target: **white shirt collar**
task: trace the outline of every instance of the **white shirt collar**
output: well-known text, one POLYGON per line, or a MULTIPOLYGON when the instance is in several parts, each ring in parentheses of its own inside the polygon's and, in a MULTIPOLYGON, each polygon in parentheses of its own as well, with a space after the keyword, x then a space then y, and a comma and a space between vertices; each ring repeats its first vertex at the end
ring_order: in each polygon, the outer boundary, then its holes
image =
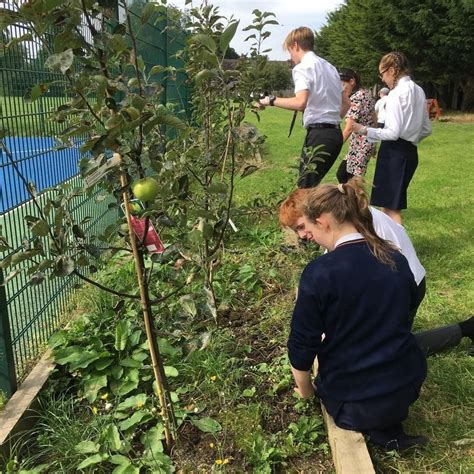
POLYGON ((307 51, 302 57, 300 62, 302 62, 306 59, 310 58, 312 56, 316 56, 316 54, 312 51, 307 51))
POLYGON ((343 243, 355 240, 364 239, 363 235, 360 233, 351 233, 343 236, 338 239, 335 244, 334 247, 335 248, 343 243))
POLYGON ((406 75, 408 76, 404 76, 399 79, 398 78, 397 85, 401 83, 407 82, 411 80, 410 76, 406 75))

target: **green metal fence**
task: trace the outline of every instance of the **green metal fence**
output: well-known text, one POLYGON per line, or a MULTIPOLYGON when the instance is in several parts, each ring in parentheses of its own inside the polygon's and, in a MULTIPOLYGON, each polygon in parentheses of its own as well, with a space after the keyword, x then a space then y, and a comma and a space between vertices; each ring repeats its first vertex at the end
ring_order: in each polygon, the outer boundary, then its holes
MULTIPOLYGON (((4 44, 9 39, 4 36, 0 58, 0 86, 1 128, 9 132, 3 141, 21 172, 37 190, 39 203, 45 203, 48 196, 47 188, 67 182, 75 186, 81 186, 81 179, 78 175, 79 146, 60 151, 55 149, 54 136, 59 133, 58 124, 48 120, 49 112, 68 99, 65 92, 57 87, 53 88, 33 103, 26 102, 23 98, 36 83, 54 80, 56 75, 44 69, 43 65, 46 56, 40 45, 33 41, 25 47, 18 45, 5 51, 4 44)), ((78 283, 76 277, 47 279, 39 286, 32 286, 26 275, 22 274, 3 285, 4 275, 0 273, 0 364, 0 389, 9 397, 28 373, 43 350, 48 339, 61 322, 68 300, 78 283)), ((139 21, 140 13, 132 9, 131 14, 137 19, 137 47, 147 66, 158 64, 175 66, 178 70, 175 74, 162 75, 159 79, 163 84, 164 90, 162 98, 163 103, 175 103, 178 110, 186 112, 188 101, 185 74, 179 70, 184 64, 173 55, 184 47, 184 30, 165 19, 155 24, 153 19, 143 28, 139 21)), ((24 216, 37 214, 27 191, 16 173, 9 157, 0 150, 0 223, 13 249, 0 253, 0 260, 28 245, 24 224, 24 216)), ((79 222, 88 215, 92 217, 86 230, 89 237, 100 234, 108 225, 116 220, 116 210, 108 207, 113 197, 103 200, 96 199, 98 192, 87 197, 78 197, 74 203, 73 217, 79 222)), ((22 26, 14 26, 7 31, 10 38, 23 35, 22 26)))

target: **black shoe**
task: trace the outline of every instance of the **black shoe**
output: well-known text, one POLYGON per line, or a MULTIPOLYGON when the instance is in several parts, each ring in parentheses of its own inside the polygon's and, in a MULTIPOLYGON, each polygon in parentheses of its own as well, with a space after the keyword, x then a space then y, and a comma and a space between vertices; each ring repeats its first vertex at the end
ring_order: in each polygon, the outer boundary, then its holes
POLYGON ((404 434, 396 438, 387 442, 383 448, 387 451, 391 451, 393 450, 400 451, 404 451, 411 448, 416 447, 422 447, 427 445, 429 441, 427 437, 423 436, 413 436, 404 434))
POLYGON ((473 339, 474 341, 474 315, 472 316, 471 316, 467 319, 458 323, 458 324, 460 328, 462 337, 470 337, 472 341, 473 339))
POLYGON ((388 451, 396 450, 399 451, 403 451, 412 447, 419 446, 424 446, 428 443, 428 439, 423 436, 413 436, 406 434, 401 424, 397 424, 380 430, 368 430, 363 433, 368 436, 370 441, 374 444, 388 451))

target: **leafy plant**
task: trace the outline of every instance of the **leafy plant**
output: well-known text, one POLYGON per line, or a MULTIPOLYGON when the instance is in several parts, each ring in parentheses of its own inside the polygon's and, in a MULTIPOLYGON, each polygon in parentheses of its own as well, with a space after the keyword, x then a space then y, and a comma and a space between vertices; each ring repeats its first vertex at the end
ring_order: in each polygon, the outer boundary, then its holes
POLYGON ((279 464, 283 463, 285 456, 284 451, 276 446, 276 435, 272 435, 268 441, 260 432, 256 432, 252 437, 252 442, 251 449, 249 453, 249 461, 256 472, 268 474, 272 472, 274 467, 279 464))
POLYGON ((320 435, 323 428, 323 422, 321 417, 313 415, 304 415, 299 418, 297 422, 292 422, 288 427, 289 433, 286 438, 286 445, 290 455, 298 454, 309 455, 319 446, 316 443, 320 435))
MULTIPOLYGON (((236 176, 248 176, 256 167, 248 162, 249 154, 256 149, 255 135, 242 133, 241 126, 252 101, 250 92, 258 74, 262 42, 271 34, 264 27, 274 24, 273 14, 254 10, 252 60, 242 62, 236 71, 224 71, 223 59, 239 24, 234 20, 226 21, 211 4, 192 9, 179 26, 185 28, 188 37, 186 50, 178 52, 177 57, 186 58, 185 70, 192 85, 191 120, 173 105, 159 102, 162 89, 160 75, 177 76, 176 68, 158 64, 147 66, 137 47, 137 26, 125 1, 119 1, 123 21, 119 22, 110 4, 61 0, 52 7, 48 2, 13 2, 12 7, 2 9, 2 30, 19 23, 28 34, 16 39, 15 44, 33 40, 43 45, 46 68, 63 76, 61 81, 37 83, 30 91, 29 99, 34 101, 58 83, 64 86, 70 99, 55 110, 51 118, 64 126, 57 139, 62 147, 73 146, 78 139, 83 157, 79 166, 85 183, 77 188, 67 184, 55 188, 43 204, 38 200, 33 186, 28 183, 3 141, 2 147, 8 160, 30 194, 37 214, 24 217, 30 233, 22 248, 7 255, 0 264, 1 269, 13 269, 7 279, 24 272, 29 276, 31 284, 39 284, 47 277, 66 277, 72 275, 128 301, 139 301, 156 391, 160 405, 168 450, 177 426, 167 379, 175 371, 165 368, 154 333, 156 321, 152 313, 202 275, 204 291, 196 291, 192 298, 204 315, 217 319, 217 303, 213 283, 232 210, 236 176), (98 186, 105 197, 115 197, 112 207, 122 204, 125 215, 99 235, 89 236, 86 231, 91 216, 77 216, 74 198, 95 193, 98 186), (121 250, 133 257, 139 291, 124 292, 102 285, 85 274, 94 272, 121 250), (164 237, 175 244, 165 255, 149 257, 145 238, 151 234, 150 225, 160 226, 164 237), (169 260, 174 260, 179 275, 166 285, 167 293, 152 271, 169 260), (131 189, 137 189, 145 201, 142 210, 131 203, 131 189), (132 183, 154 182, 152 192, 145 192, 132 183), (134 233, 134 218, 142 220, 144 231, 134 233)), ((86 347, 58 344, 55 350, 57 361, 80 374, 80 391, 91 404, 103 389, 109 389, 117 396, 126 396, 141 384, 139 366, 146 359, 144 342, 135 344, 139 328, 134 320, 139 313, 129 310, 130 319, 112 318, 113 329, 106 339, 93 338, 86 347)), ((164 1, 144 5, 141 16, 141 24, 166 18, 169 11, 164 1)), ((6 239, 2 238, 6 250, 10 249, 6 239)))
POLYGON ((3 391, 0 390, 0 410, 3 409, 7 402, 7 399, 3 391))

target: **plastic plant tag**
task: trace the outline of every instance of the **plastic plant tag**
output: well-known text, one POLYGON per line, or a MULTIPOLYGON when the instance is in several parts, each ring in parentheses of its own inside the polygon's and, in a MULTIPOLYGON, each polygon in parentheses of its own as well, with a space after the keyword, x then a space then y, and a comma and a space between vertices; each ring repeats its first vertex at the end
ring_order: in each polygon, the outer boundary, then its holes
MULTIPOLYGON (((160 254, 164 252, 165 249, 161 240, 152 222, 148 219, 148 229, 145 240, 144 244, 147 249, 149 253, 156 253, 160 254)), ((132 215, 130 216, 132 228, 138 239, 142 240, 145 233, 145 226, 146 218, 139 218, 132 215)))
POLYGON ((233 230, 234 232, 238 232, 238 229, 232 220, 232 219, 229 218, 229 224, 233 230))
MULTIPOLYGON (((130 214, 134 215, 138 214, 145 209, 145 208, 140 200, 136 199, 130 199, 129 204, 130 214)), ((120 205, 121 213, 122 218, 125 214, 125 204, 121 203, 120 205)))

